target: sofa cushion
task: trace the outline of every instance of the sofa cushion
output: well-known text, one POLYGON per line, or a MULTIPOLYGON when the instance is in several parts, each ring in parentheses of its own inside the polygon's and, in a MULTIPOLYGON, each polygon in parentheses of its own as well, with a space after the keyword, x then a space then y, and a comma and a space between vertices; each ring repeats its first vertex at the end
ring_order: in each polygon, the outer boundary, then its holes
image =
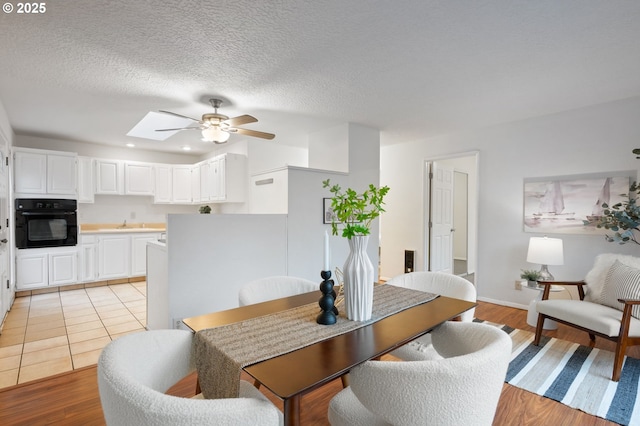
MULTIPOLYGON (((600 303, 607 306, 621 310, 624 310, 624 304, 619 302, 618 299, 640 299, 640 270, 626 265, 616 260, 609 270, 605 279, 605 284, 601 296, 600 303)), ((637 305, 632 308, 632 316, 640 319, 640 305, 637 305)))
POLYGON ((597 256, 595 260, 592 268, 585 277, 585 281, 588 285, 585 287, 586 293, 585 300, 597 303, 600 301, 602 290, 605 284, 606 276, 614 262, 617 260, 625 265, 640 269, 640 258, 628 255, 615 254, 611 253, 605 253, 597 256))
MULTIPOLYGON (((549 300, 537 301, 536 308, 538 312, 606 335, 612 337, 619 335, 620 325, 622 317, 622 311, 610 307, 595 303, 577 300, 553 299, 549 300)), ((629 335, 631 337, 640 337, 640 320, 631 317, 629 335)))

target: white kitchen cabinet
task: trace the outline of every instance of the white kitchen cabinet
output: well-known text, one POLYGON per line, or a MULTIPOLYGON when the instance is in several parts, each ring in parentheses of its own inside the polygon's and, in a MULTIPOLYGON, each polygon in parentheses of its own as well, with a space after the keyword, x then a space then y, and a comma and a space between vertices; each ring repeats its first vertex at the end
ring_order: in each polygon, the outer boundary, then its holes
POLYGON ((159 164, 154 166, 155 178, 155 184, 154 203, 170 203, 172 195, 172 171, 170 165, 165 165, 159 164))
POLYGON ((47 165, 46 154, 42 154, 29 152, 16 151, 14 155, 15 176, 15 192, 22 193, 46 194, 47 186, 47 180, 46 167, 47 165))
POLYGON ((80 235, 79 254, 78 281, 83 282, 89 282, 97 280, 97 237, 94 235, 80 235))
POLYGON ((96 184, 95 193, 99 194, 120 195, 124 194, 124 171, 123 162, 118 160, 114 160, 96 159, 95 168, 96 166, 96 184))
POLYGON ((214 157, 208 161, 208 192, 210 201, 218 201, 220 198, 220 168, 219 170, 220 158, 218 157, 214 157))
POLYGON ((25 249, 19 250, 16 256, 16 285, 18 290, 22 290, 64 285, 76 283, 78 275, 77 262, 78 253, 76 248, 61 247, 57 248, 25 249))
POLYGON ((130 265, 130 235, 124 234, 111 234, 109 235, 102 235, 98 236, 98 280, 125 278, 129 277, 130 265))
POLYGON ((174 165, 172 168, 172 202, 182 204, 192 204, 191 178, 191 171, 192 167, 189 165, 174 165))
POLYGON ((209 198, 212 201, 225 202, 244 202, 246 190, 246 156, 237 154, 228 153, 212 158, 209 162, 209 198))
POLYGON ((49 254, 48 258, 49 286, 57 286, 76 283, 78 281, 77 276, 78 266, 77 268, 78 254, 75 248, 73 250, 54 252, 49 254))
POLYGON ((94 195, 95 191, 94 186, 95 181, 94 176, 94 158, 79 156, 78 159, 77 175, 78 189, 78 203, 94 203, 95 199, 94 195))
POLYGON ((154 241, 158 241, 160 237, 160 233, 144 233, 140 234, 131 234, 131 250, 132 254, 131 259, 131 267, 130 276, 134 277, 146 275, 146 259, 147 243, 154 241))
POLYGON ((48 286, 49 275, 48 272, 48 253, 34 249, 27 249, 27 251, 23 250, 18 251, 16 258, 16 286, 17 290, 23 290, 35 288, 40 288, 48 286))
POLYGON ((25 194, 52 195, 67 195, 75 198, 77 189, 76 162, 76 154, 41 150, 34 150, 22 148, 14 150, 14 166, 15 191, 17 195, 25 194))
POLYGON ((210 200, 209 179, 209 162, 205 161, 197 164, 199 170, 200 188, 200 197, 199 202, 207 202, 210 200))
POLYGON ((47 154, 47 194, 72 195, 76 195, 77 191, 77 155, 59 155, 47 154))
POLYGON ((127 162, 124 164, 125 172, 125 195, 141 195, 154 196, 154 170, 152 165, 147 163, 141 163, 127 162))
POLYGON ((191 197, 193 203, 198 203, 202 201, 200 174, 200 168, 197 164, 191 167, 191 197))

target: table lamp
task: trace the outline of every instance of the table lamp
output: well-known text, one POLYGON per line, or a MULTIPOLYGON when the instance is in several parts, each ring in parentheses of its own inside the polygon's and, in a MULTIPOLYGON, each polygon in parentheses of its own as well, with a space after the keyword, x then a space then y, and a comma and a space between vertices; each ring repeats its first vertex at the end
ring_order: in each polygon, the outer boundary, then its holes
POLYGON ((527 262, 541 264, 540 277, 542 281, 553 281, 554 277, 548 271, 548 265, 561 265, 564 263, 563 254, 563 240, 556 238, 550 238, 546 237, 531 237, 529 242, 527 258, 527 262))

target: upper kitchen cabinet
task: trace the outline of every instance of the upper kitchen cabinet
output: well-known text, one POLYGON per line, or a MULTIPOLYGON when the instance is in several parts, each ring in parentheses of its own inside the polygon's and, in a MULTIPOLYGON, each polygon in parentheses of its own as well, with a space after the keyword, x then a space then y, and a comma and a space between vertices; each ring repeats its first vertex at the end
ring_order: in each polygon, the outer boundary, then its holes
POLYGON ((68 196, 76 199, 77 191, 77 155, 73 153, 19 148, 14 151, 14 167, 15 191, 17 196, 42 195, 68 196))
POLYGON ((94 203, 95 199, 94 195, 95 191, 94 186, 95 186, 94 169, 94 159, 90 157, 86 157, 78 156, 78 171, 77 169, 78 176, 78 203, 94 203))
POLYGON ((137 195, 154 196, 154 172, 153 165, 148 163, 128 162, 119 160, 95 159, 96 175, 96 194, 121 195, 137 195))
POLYGON ((192 187, 191 189, 192 179, 191 174, 192 166, 188 165, 174 165, 172 168, 172 202, 180 204, 191 204, 192 200, 192 187))
POLYGON ((207 183, 208 201, 229 202, 245 202, 247 170, 246 165, 246 156, 237 154, 228 153, 213 158, 208 161, 207 178, 207 183))
POLYGON ((95 194, 121 195, 124 194, 124 171, 123 162, 118 160, 114 160, 96 159, 95 165, 96 169, 96 185, 95 194))
POLYGON ((172 169, 170 165, 165 165, 159 164, 154 166, 155 176, 155 186, 154 203, 171 203, 172 189, 172 169))
POLYGON ((146 163, 141 163, 127 162, 125 165, 125 195, 141 195, 154 196, 154 170, 153 165, 146 163))

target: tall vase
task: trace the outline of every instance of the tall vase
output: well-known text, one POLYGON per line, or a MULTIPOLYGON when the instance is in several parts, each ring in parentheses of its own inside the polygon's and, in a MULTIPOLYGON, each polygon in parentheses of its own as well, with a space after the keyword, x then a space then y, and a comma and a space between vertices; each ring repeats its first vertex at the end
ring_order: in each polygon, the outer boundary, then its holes
POLYGON ((370 236, 354 236, 348 240, 350 248, 350 252, 343 267, 344 291, 345 308, 348 319, 356 321, 366 321, 370 319, 372 314, 373 298, 374 270, 366 250, 370 236))

